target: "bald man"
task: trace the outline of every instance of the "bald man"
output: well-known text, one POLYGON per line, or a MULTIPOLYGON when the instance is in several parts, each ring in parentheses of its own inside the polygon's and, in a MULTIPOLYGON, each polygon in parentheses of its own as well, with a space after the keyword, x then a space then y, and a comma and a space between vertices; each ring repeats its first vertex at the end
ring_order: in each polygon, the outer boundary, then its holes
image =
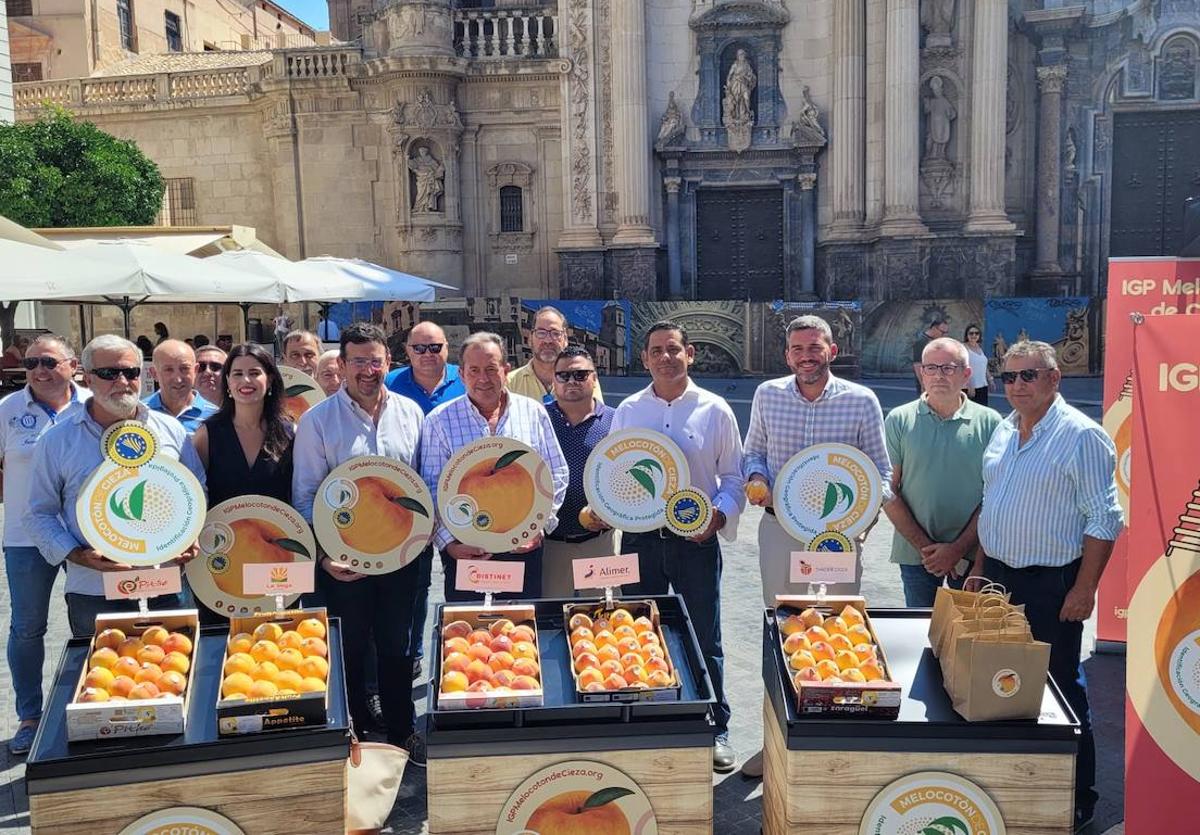
POLYGON ((205 400, 196 389, 197 365, 195 353, 191 347, 179 340, 169 339, 158 344, 154 349, 151 373, 160 388, 144 402, 149 409, 175 417, 184 427, 189 435, 193 434, 204 420, 216 413, 217 407, 205 400))

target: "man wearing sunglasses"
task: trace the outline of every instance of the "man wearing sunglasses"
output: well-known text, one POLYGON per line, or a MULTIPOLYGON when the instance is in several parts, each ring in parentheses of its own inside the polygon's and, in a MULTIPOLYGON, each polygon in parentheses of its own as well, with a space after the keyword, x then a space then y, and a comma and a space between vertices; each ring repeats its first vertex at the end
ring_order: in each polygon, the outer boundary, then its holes
MULTIPOLYGON (((66 595, 70 628, 74 637, 85 637, 93 633, 96 615, 110 611, 137 611, 134 601, 109 601, 104 598, 103 573, 123 570, 127 567, 107 559, 87 545, 78 525, 77 500, 80 492, 103 459, 100 440, 105 429, 122 420, 138 420, 155 435, 159 455, 177 459, 205 485, 205 471, 183 426, 174 417, 151 410, 140 401, 142 362, 141 350, 133 343, 116 335, 101 335, 92 340, 81 352, 85 383, 93 394, 86 404, 45 433, 36 446, 31 472, 27 529, 36 546, 51 565, 67 564, 66 595)), ((151 598, 150 608, 177 608, 183 603, 179 594, 151 598)), ((171 564, 183 564, 198 553, 193 542, 171 564)))
POLYGON ((1049 671, 1080 720, 1082 734, 1075 775, 1075 823, 1077 832, 1092 819, 1095 805, 1095 748, 1081 656, 1083 624, 1093 612, 1097 587, 1124 521, 1115 486, 1116 453, 1114 443, 1100 425, 1066 403, 1058 391, 1061 375, 1053 347, 1041 341, 1019 341, 1006 351, 1001 376, 1007 398, 1015 410, 997 426, 983 457, 983 499, 978 528, 981 549, 972 572, 1006 586, 1013 604, 1023 604, 1034 638, 1051 645, 1049 671))
POLYGON ((71 382, 78 364, 73 350, 61 336, 41 335, 29 345, 20 364, 26 371, 27 386, 0 400, 0 470, 4 479, 0 498, 4 503, 3 553, 11 606, 7 654, 19 724, 17 732, 7 745, 11 754, 18 756, 28 753, 43 709, 42 678, 45 652, 44 639, 53 584, 61 567, 46 560, 25 528, 32 461, 37 440, 51 427, 80 411, 91 393, 71 382))
MULTIPOLYGON (((553 306, 545 306, 536 311, 533 318, 533 327, 529 333, 529 345, 532 355, 528 363, 508 375, 508 390, 545 403, 553 402, 554 373, 558 356, 568 345, 567 321, 563 313, 553 306)), ((593 398, 603 403, 603 396, 597 379, 594 385, 593 398)))
POLYGON ((196 352, 185 343, 178 340, 168 339, 155 347, 153 354, 153 365, 151 371, 160 389, 144 401, 151 410, 172 416, 182 424, 190 435, 208 418, 217 412, 217 406, 202 397, 195 387, 197 375, 196 352))
POLYGON ((575 594, 572 560, 616 554, 615 531, 595 518, 580 521, 580 513, 588 503, 583 487, 584 467, 592 449, 609 434, 615 410, 594 399, 596 373, 593 359, 585 348, 575 345, 563 349, 555 363, 554 400, 546 408, 569 468, 569 484, 559 515, 559 525, 546 538, 543 559, 543 595, 547 597, 571 597, 575 594))
POLYGON ((228 355, 224 350, 214 345, 206 345, 196 351, 196 390, 205 401, 219 408, 224 398, 224 389, 222 378, 224 364, 228 355))

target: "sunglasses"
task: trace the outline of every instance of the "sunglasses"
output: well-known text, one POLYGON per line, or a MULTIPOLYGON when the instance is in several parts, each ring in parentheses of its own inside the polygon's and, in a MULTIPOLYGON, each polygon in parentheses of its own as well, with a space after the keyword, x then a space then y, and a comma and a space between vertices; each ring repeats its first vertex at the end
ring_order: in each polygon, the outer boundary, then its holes
POLYGON ((974 336, 981 336, 981 332, 972 330, 967 332, 967 336, 969 337, 974 336))
POLYGON ((223 368, 223 364, 215 361, 197 361, 197 368, 198 372, 205 372, 220 373, 223 368))
POLYGON ((21 360, 21 364, 25 370, 31 371, 40 366, 46 369, 51 370, 55 369, 60 362, 64 362, 52 357, 44 356, 42 357, 26 357, 21 360))
POLYGON ((112 381, 116 380, 118 376, 122 376, 128 381, 132 381, 140 378, 143 368, 135 366, 136 367, 116 367, 96 368, 88 372, 105 381, 112 381))
POLYGON ((1048 371, 1051 369, 1038 368, 1036 369, 1023 369, 1019 371, 1004 371, 999 375, 1004 384, 1010 385, 1015 383, 1018 378, 1027 383, 1031 383, 1035 381, 1041 372, 1048 371))
POLYGON ((414 344, 409 346, 416 354, 424 354, 428 352, 432 354, 440 354, 444 346, 444 343, 430 343, 426 344, 414 344))
POLYGON ((584 382, 589 378, 591 374, 596 373, 592 370, 572 370, 568 371, 555 371, 555 378, 562 383, 566 383, 572 380, 576 382, 584 382))

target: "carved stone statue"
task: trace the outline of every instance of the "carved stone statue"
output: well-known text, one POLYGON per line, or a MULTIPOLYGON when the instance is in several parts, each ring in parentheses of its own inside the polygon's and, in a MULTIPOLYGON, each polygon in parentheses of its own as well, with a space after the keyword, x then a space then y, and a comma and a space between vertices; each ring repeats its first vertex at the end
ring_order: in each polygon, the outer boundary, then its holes
POLYGON ((921 25, 930 36, 943 36, 948 46, 948 36, 954 27, 955 19, 955 0, 921 0, 920 17, 921 25))
POLYGON ((683 115, 676 101, 674 93, 672 90, 669 94, 669 101, 661 120, 656 145, 665 146, 670 144, 684 133, 685 127, 683 115))
POLYGON ((819 121, 819 110, 811 100, 809 87, 805 85, 802 89, 801 104, 797 120, 793 124, 793 138, 807 142, 822 143, 827 142, 827 136, 819 121))
POLYGON ((951 101, 945 96, 943 79, 939 76, 933 76, 929 81, 930 94, 924 98, 923 108, 927 118, 924 161, 945 160, 947 156, 947 147, 951 139, 952 123, 957 117, 957 110, 951 101))
POLYGON ((1065 139, 1064 166, 1067 171, 1074 171, 1076 167, 1078 148, 1073 128, 1068 128, 1065 139))
POLYGON ((754 122, 754 114, 751 108, 751 95, 757 84, 757 78, 744 49, 739 49, 734 62, 730 69, 726 79, 724 105, 726 126, 752 126, 754 122))
POLYGON ((431 213, 440 211, 439 200, 444 191, 444 182, 445 170, 443 165, 431 155, 428 148, 422 145, 417 148, 417 155, 408 160, 408 169, 414 173, 416 187, 412 209, 414 213, 431 213))

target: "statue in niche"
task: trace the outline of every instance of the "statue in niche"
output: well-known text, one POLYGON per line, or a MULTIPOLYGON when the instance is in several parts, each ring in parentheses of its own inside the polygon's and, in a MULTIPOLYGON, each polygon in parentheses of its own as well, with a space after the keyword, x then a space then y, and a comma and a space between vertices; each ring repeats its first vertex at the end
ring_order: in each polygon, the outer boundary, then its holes
POLYGON ((801 104, 797 120, 793 124, 793 138, 810 142, 823 143, 827 141, 827 137, 819 121, 819 110, 811 100, 809 85, 804 85, 802 89, 801 104))
POLYGON ((926 46, 950 46, 952 41, 950 35, 955 23, 955 0, 921 0, 920 9, 920 18, 921 24, 927 34, 926 46))
POLYGON ((684 134, 685 128, 683 115, 676 101, 674 93, 672 90, 669 94, 669 101, 661 120, 656 144, 665 147, 684 134))
POLYGON ((426 146, 422 145, 417 148, 416 155, 408 160, 408 167, 415 177, 415 194, 412 208, 414 213, 432 213, 440 211, 439 206, 440 198, 444 191, 444 166, 434 157, 426 146))
POLYGON ((929 81, 930 94, 923 100, 923 108, 927 118, 924 161, 942 161, 947 159, 947 148, 951 139, 952 123, 957 117, 957 111, 954 105, 944 94, 944 82, 941 76, 933 76, 929 81))
POLYGON ((754 122, 754 114, 751 108, 751 96, 757 84, 757 78, 744 49, 739 49, 734 62, 730 69, 726 79, 724 104, 726 125, 751 126, 754 122))
POLYGON ((1065 141, 1064 163, 1066 171, 1075 171, 1078 151, 1074 128, 1068 128, 1065 141))
POLYGON ((1176 42, 1166 48, 1160 61, 1159 74, 1159 98, 1166 100, 1182 100, 1194 98, 1196 69, 1192 49, 1185 43, 1176 42))

